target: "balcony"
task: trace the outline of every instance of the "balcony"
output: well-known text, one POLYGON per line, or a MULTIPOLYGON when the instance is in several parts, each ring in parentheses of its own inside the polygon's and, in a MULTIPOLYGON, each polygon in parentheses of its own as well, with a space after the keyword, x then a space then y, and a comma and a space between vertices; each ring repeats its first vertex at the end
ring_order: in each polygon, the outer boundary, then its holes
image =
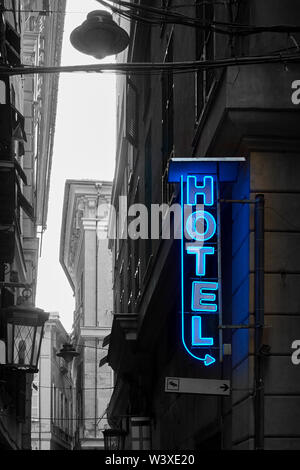
POLYGON ((52 431, 55 436, 63 442, 68 445, 71 446, 72 440, 72 436, 64 430, 59 427, 59 426, 52 424, 52 431))

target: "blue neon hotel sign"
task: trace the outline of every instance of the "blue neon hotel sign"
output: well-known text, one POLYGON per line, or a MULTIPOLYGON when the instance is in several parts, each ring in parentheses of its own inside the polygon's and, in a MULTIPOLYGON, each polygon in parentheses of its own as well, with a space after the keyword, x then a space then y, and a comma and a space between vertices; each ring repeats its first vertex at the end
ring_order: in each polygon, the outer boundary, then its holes
POLYGON ((187 175, 185 179, 182 174, 181 179, 181 211, 182 217, 181 224, 182 228, 181 245, 181 292, 182 314, 182 342, 188 353, 206 366, 216 363, 216 351, 219 347, 218 336, 219 304, 218 260, 218 226, 217 195, 217 175, 187 175))

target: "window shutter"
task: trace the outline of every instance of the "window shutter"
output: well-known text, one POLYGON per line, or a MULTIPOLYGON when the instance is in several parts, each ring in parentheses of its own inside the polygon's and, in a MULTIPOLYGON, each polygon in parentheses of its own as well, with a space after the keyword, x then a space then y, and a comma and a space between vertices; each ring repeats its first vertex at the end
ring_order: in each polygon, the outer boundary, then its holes
POLYGON ((126 136, 129 141, 136 146, 138 138, 138 99, 137 90, 133 83, 128 79, 127 86, 127 93, 126 116, 126 136))

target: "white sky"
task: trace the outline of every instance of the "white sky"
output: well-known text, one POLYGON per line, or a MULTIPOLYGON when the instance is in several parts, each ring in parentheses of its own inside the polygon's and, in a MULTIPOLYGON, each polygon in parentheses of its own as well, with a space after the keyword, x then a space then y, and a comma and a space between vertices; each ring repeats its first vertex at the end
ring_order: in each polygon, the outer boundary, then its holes
MULTIPOLYGON (((115 95, 115 78, 113 74, 77 73, 60 74, 58 103, 50 193, 47 229, 43 236, 42 255, 39 261, 36 306, 45 310, 59 312, 63 324, 67 331, 71 331, 73 319, 74 303, 73 293, 61 266, 59 262, 59 247, 64 186, 66 179, 94 179, 113 180, 115 157, 115 118, 116 114, 115 95)), ((62 65, 71 65, 95 63, 100 63, 96 59, 79 53, 70 45, 69 38, 71 31, 85 20, 87 12, 98 9, 102 9, 101 5, 94 0, 67 0, 64 38, 62 56, 62 65)), ((115 57, 108 57, 101 62, 113 62, 115 57)))

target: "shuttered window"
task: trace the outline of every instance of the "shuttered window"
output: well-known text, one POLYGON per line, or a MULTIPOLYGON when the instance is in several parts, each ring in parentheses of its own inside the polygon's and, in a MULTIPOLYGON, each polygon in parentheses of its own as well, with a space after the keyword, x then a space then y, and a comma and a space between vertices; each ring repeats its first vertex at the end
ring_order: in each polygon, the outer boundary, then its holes
MULTIPOLYGON (((212 90, 215 80, 215 75, 216 73, 213 69, 209 70, 200 70, 195 73, 195 106, 196 122, 198 122, 201 116, 203 110, 212 90)), ((215 34, 210 30, 204 30, 200 29, 196 29, 196 60, 204 60, 206 61, 215 59, 214 47, 215 49, 215 34)), ((196 15, 198 20, 202 20, 204 24, 210 24, 214 19, 214 3, 210 0, 204 3, 198 0, 196 7, 196 15)))
MULTIPOLYGON (((173 150, 174 140, 174 92, 173 73, 171 69, 167 72, 163 72, 161 81, 162 89, 162 148, 163 166, 163 170, 165 169, 171 154, 173 150)), ((171 35, 166 52, 165 58, 165 62, 173 62, 173 35, 171 35)))
POLYGON ((126 115, 126 136, 129 141, 132 145, 137 146, 138 138, 138 95, 136 87, 130 79, 128 79, 127 84, 127 92, 126 115))

